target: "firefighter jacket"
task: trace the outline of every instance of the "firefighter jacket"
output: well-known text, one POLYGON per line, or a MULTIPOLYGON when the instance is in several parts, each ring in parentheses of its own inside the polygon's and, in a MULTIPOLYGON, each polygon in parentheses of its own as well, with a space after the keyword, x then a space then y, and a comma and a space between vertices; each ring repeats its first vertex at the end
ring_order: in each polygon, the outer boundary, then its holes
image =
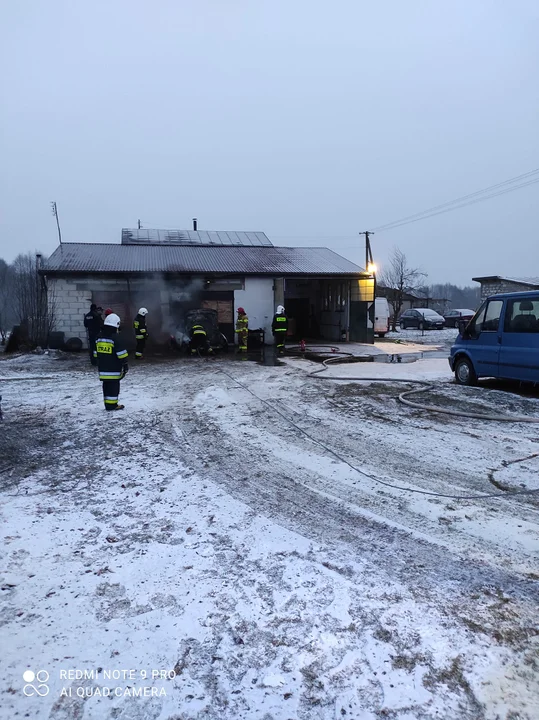
POLYGON ((237 319, 236 324, 235 332, 241 334, 247 334, 248 330, 248 319, 247 315, 243 314, 244 315, 238 315, 237 319))
POLYGON ((288 320, 285 314, 275 314, 272 324, 272 332, 275 336, 277 334, 285 338, 288 327, 288 320))
POLYGON ((115 380, 121 380, 128 371, 128 352, 117 344, 119 339, 114 329, 105 327, 102 332, 98 335, 94 352, 94 356, 97 360, 100 381, 115 380))
POLYGON ((148 334, 146 326, 146 320, 145 316, 140 316, 142 315, 137 314, 136 318, 135 318, 133 323, 133 327, 135 331, 135 337, 137 340, 148 339, 148 334))
POLYGON ((101 314, 96 310, 90 310, 84 317, 84 326, 88 332, 89 336, 96 336, 100 331, 103 326, 103 320, 101 314))
POLYGON ((197 324, 192 326, 190 336, 192 340, 195 336, 202 336, 206 337, 208 335, 207 334, 203 326, 199 324, 197 324))

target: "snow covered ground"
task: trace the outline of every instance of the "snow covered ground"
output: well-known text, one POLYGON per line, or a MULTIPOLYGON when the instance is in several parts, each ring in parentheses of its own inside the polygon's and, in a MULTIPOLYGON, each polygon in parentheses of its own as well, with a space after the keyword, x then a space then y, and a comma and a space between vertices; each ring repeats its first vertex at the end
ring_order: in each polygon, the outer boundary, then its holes
POLYGON ((395 383, 395 377, 434 380, 437 388, 422 401, 433 405, 539 417, 539 393, 525 397, 498 389, 456 387, 443 357, 396 365, 372 362, 330 368, 344 382, 308 377, 318 366, 298 357, 272 368, 230 357, 212 361, 163 358, 134 367, 122 385, 123 413, 105 414, 95 373, 82 359, 58 355, 1 359, 0 384, 5 418, 0 430, 1 533, 0 538, 0 718, 49 718, 53 720, 322 720, 437 719, 534 720, 539 716, 538 603, 539 496, 512 495, 510 491, 538 488, 539 426, 466 419, 411 409, 398 404, 397 395, 409 386, 395 383), (378 377, 380 382, 357 382, 351 377, 378 377), (500 497, 476 499, 492 492, 500 497))

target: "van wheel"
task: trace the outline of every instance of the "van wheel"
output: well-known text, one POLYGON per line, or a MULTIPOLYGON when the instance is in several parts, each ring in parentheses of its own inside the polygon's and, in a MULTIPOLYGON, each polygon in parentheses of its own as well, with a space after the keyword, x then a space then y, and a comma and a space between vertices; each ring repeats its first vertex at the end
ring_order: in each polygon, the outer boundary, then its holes
POLYGON ((469 359, 465 357, 458 359, 455 368, 455 378, 457 383, 461 385, 473 386, 477 385, 478 379, 474 369, 473 365, 469 359))
POLYGON ((379 332, 378 335, 379 338, 384 338, 386 334, 385 332, 379 332))

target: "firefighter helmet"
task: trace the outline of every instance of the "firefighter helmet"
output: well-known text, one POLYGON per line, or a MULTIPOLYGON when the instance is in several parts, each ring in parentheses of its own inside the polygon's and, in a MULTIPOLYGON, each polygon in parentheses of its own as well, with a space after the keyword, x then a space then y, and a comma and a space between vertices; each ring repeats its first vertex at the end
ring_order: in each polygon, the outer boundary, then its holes
POLYGON ((277 314, 283 314, 285 313, 285 309, 282 305, 278 305, 277 308, 277 314))
POLYGON ((237 313, 240 314, 246 314, 244 309, 242 308, 244 307, 240 307, 237 309, 237 313))
POLYGON ((139 309, 138 314, 144 317, 145 316, 148 314, 148 310, 145 308, 143 307, 139 309))
POLYGON ((120 322, 121 322, 120 318, 117 314, 113 313, 111 313, 105 318, 104 323, 105 326, 109 326, 118 329, 120 326, 120 322))

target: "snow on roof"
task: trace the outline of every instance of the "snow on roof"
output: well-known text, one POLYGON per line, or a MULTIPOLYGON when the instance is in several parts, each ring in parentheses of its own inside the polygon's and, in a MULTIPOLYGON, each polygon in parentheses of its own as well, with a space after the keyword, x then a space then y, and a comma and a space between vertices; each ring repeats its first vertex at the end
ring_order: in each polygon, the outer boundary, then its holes
POLYGON ((497 280, 514 283, 539 287, 539 277, 526 277, 520 278, 501 276, 492 276, 484 276, 476 277, 472 278, 473 281, 478 282, 493 280, 497 280))

